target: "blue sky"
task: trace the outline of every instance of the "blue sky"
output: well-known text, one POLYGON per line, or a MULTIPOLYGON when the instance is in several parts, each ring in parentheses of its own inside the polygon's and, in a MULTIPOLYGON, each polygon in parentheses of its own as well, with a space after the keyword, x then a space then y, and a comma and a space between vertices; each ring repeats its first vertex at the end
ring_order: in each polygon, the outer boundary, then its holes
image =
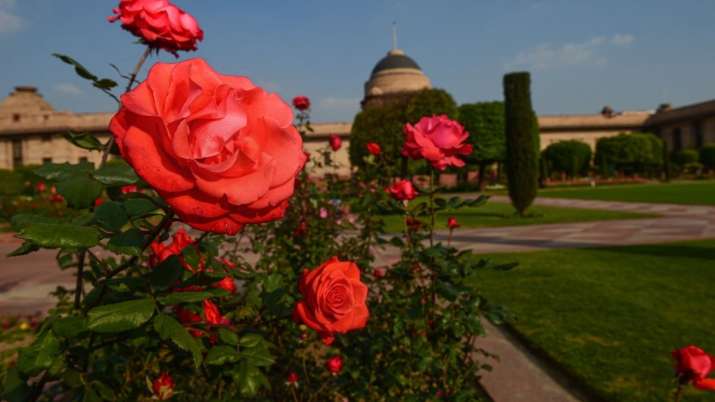
MULTIPOLYGON (((593 113, 608 103, 616 109, 651 109, 664 101, 679 105, 715 98, 715 0, 591 0, 441 0, 282 1, 210 0, 174 0, 198 19, 207 36, 198 51, 181 57, 201 56, 222 73, 245 75, 288 100, 296 94, 306 94, 314 101, 314 121, 348 121, 358 109, 365 81, 374 65, 390 47, 391 22, 398 21, 399 46, 418 62, 436 87, 447 89, 460 103, 502 98, 501 75, 512 70, 531 70, 534 107, 538 113, 593 113)), ((114 110, 114 102, 74 76, 70 69, 49 57, 51 52, 61 52, 75 57, 100 76, 115 77, 110 62, 130 71, 143 49, 117 24, 108 24, 105 19, 117 2, 106 0, 0 0, 0 96, 6 95, 16 84, 37 85, 45 97, 58 109, 85 112, 114 110)), ((161 60, 172 61, 174 56, 162 55, 161 60)))

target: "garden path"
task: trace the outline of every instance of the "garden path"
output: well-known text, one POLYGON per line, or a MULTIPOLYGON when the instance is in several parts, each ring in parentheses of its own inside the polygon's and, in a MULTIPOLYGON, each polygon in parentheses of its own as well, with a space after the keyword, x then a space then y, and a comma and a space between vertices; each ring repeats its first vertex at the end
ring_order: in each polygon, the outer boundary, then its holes
MULTIPOLYGON (((688 240, 715 238, 715 207, 557 199, 536 199, 537 205, 628 211, 660 214, 657 218, 647 219, 489 228, 461 229, 454 234, 452 242, 455 247, 473 250, 478 253, 517 252, 559 248, 575 248, 654 243, 688 240)), ((545 367, 505 331, 486 323, 487 336, 478 341, 481 347, 500 356, 499 361, 490 362, 494 370, 484 374, 482 384, 496 402, 569 402, 586 400, 570 391, 571 387, 545 367)), ((39 311, 45 311, 54 303, 48 294, 60 285, 72 288, 74 284, 72 271, 61 271, 56 268, 53 251, 43 250, 26 256, 11 258, 4 257, 21 243, 10 234, 0 234, 0 314, 29 314, 39 311)), ((377 253, 378 260, 386 263, 396 258, 395 250, 388 249, 377 253)), ((492 201, 509 202, 506 196, 494 196, 492 201)), ((447 232, 439 232, 436 236, 446 242, 447 232)))

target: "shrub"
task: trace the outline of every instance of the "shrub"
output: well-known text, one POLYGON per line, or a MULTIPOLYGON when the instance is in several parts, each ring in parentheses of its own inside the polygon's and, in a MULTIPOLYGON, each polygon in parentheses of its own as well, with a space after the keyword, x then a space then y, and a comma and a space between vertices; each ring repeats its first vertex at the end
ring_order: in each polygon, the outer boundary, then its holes
POLYGON ((705 168, 711 170, 715 170, 715 144, 707 144, 700 149, 699 159, 705 168))
POLYGON ((682 166, 699 162, 699 152, 694 149, 684 149, 673 153, 673 161, 679 165, 682 166))
POLYGON ((435 115, 446 115, 452 119, 456 119, 458 114, 457 104, 449 93, 442 89, 425 89, 416 93, 410 97, 406 105, 405 115, 408 122, 414 124, 423 117, 435 115))
POLYGON ((544 158, 550 172, 564 173, 570 177, 587 174, 589 169, 592 153, 590 146, 578 140, 564 140, 549 145, 543 152, 544 158))
POLYGON ((536 196, 538 187, 539 167, 538 142, 538 125, 531 105, 530 82, 530 75, 526 72, 517 72, 504 75, 505 117, 506 143, 506 166, 509 194, 513 205, 519 214, 523 215, 536 196))
POLYGON ((595 161, 600 171, 605 175, 610 175, 617 171, 627 174, 642 174, 653 175, 660 171, 663 161, 662 155, 663 151, 663 141, 651 133, 632 132, 630 133, 622 133, 613 137, 602 138, 597 141, 595 161))
POLYGON ((495 162, 505 161, 505 133, 504 110, 504 103, 500 101, 492 101, 459 105, 459 120, 470 134, 470 142, 476 145, 473 153, 466 161, 476 163, 479 165, 479 188, 483 187, 487 166, 495 162))

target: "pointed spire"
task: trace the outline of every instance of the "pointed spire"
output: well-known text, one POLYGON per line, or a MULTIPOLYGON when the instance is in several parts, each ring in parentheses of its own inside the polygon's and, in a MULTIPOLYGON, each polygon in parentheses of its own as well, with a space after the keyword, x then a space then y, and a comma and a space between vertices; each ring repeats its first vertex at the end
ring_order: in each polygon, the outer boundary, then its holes
POLYGON ((397 25, 396 21, 393 21, 392 26, 392 50, 397 50, 397 25))

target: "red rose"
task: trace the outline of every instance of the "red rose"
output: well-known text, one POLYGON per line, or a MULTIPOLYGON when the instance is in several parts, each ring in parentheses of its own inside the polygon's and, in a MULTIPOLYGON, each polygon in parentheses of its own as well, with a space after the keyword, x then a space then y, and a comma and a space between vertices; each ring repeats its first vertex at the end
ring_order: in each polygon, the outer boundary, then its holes
MULTIPOLYGON (((166 244, 155 241, 150 244, 150 247, 152 251, 152 255, 149 261, 151 266, 155 266, 159 264, 169 257, 173 255, 181 256, 183 249, 189 245, 193 244, 193 240, 183 228, 181 228, 172 236, 172 240, 170 243, 166 244)), ((188 270, 193 270, 190 266, 184 265, 188 270)))
POLYGON ((287 384, 290 385, 294 385, 298 383, 299 379, 299 378, 298 374, 294 372, 290 372, 287 377, 287 384))
POLYGON ((379 144, 374 142, 371 142, 366 145, 366 147, 369 153, 375 156, 379 156, 381 152, 381 148, 379 144))
POLYGON ((715 357, 708 354, 698 347, 691 345, 680 349, 674 350, 672 354, 676 362, 676 374, 679 378, 681 383, 692 383, 694 387, 704 390, 715 391, 715 379, 706 378, 715 367, 715 357))
POLYGON ((221 314, 217 306, 209 299, 204 299, 202 305, 203 303, 203 316, 205 321, 210 324, 217 325, 224 323, 224 319, 221 314))
POLYGON ((230 269, 234 269, 238 266, 236 264, 232 262, 225 258, 220 258, 219 261, 224 264, 224 265, 230 269))
POLYGON ((197 229, 216 233, 235 234, 244 224, 266 222, 281 218, 293 193, 295 179, 305 160, 300 136, 291 123, 293 118, 290 107, 277 96, 253 85, 246 77, 219 75, 200 58, 173 64, 157 63, 150 71, 146 80, 135 89, 123 95, 121 108, 109 125, 123 156, 143 179, 160 194, 184 222, 197 229))
POLYGON ((386 276, 386 272, 387 272, 385 267, 378 267, 373 270, 373 276, 378 279, 384 278, 386 276))
POLYGON ((40 181, 36 183, 35 187, 37 191, 41 193, 46 191, 46 184, 42 181, 40 181))
POLYGON ((386 189, 386 190, 391 196, 397 200, 402 201, 415 199, 418 194, 410 180, 403 179, 396 182, 386 189))
POLYGON ((59 194, 54 194, 54 193, 50 196, 49 200, 54 203, 61 203, 65 200, 63 196, 59 194))
POLYGON ((167 373, 163 373, 152 382, 152 390, 155 397, 159 400, 167 400, 172 398, 175 385, 173 380, 171 376, 167 373))
POLYGON ((167 0, 120 0, 118 7, 113 9, 114 15, 107 18, 110 23, 120 20, 123 28, 140 38, 150 46, 154 48, 162 49, 175 54, 180 50, 185 51, 196 50, 197 42, 203 40, 204 34, 194 17, 172 4, 167 0))
POLYGON ((304 111, 310 108, 311 103, 309 98, 305 96, 297 96, 293 98, 292 103, 295 108, 300 111, 304 111))
POLYGON ((334 257, 317 268, 303 273, 299 283, 299 290, 304 298, 295 305, 294 318, 317 331, 327 342, 336 333, 345 333, 352 330, 364 328, 369 316, 369 312, 366 303, 368 289, 360 280, 360 272, 355 263, 348 261, 341 261, 334 257))
POLYGON ((326 361, 326 367, 331 373, 335 375, 339 374, 342 370, 343 366, 343 360, 341 356, 335 356, 333 357, 332 357, 326 361))
POLYGON ((457 220, 454 216, 451 216, 448 218, 447 225, 450 230, 452 230, 457 228, 461 226, 460 225, 457 220))
POLYGON ((329 138, 329 144, 331 148, 333 151, 337 151, 341 148, 342 142, 341 138, 337 135, 335 134, 331 134, 329 138))
POLYGON ((138 192, 138 188, 136 184, 129 184, 131 185, 126 185, 121 187, 121 190, 120 190, 122 194, 126 194, 138 192))
POLYGON ((100 206, 104 204, 104 202, 105 202, 103 198, 96 198, 94 202, 94 206, 95 208, 100 206))
POLYGON ((223 289, 233 294, 237 290, 235 282, 232 277, 226 276, 228 277, 224 277, 221 281, 215 283, 214 286, 216 288, 223 289))
POLYGON ((404 127, 405 140, 402 151, 403 155, 415 159, 425 159, 434 167, 443 171, 447 166, 463 167, 465 163, 458 156, 463 155, 468 155, 472 153, 472 145, 463 143, 468 139, 469 135, 460 124, 444 115, 439 116, 424 117, 414 126, 408 123, 404 127))

